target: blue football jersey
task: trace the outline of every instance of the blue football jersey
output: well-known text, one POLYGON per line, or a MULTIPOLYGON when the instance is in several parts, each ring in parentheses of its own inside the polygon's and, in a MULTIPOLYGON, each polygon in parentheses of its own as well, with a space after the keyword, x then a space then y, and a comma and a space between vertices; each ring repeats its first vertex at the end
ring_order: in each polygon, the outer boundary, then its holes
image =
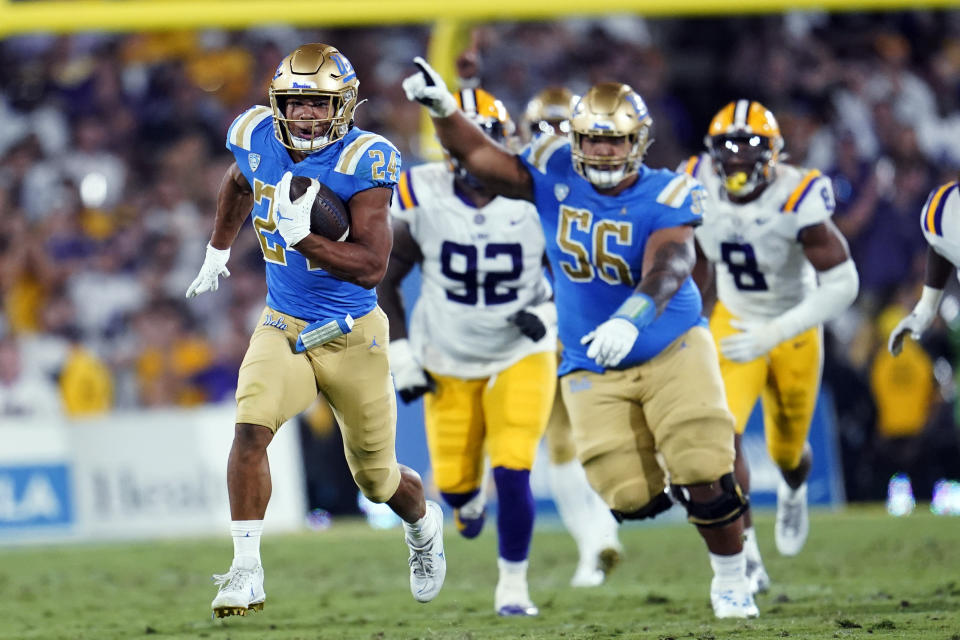
POLYGON ((285 172, 317 179, 329 187, 347 203, 355 193, 375 187, 392 188, 397 181, 401 164, 399 152, 386 138, 354 127, 341 139, 295 163, 284 146, 275 137, 271 108, 254 106, 236 118, 228 131, 226 146, 234 155, 238 166, 252 187, 254 195, 253 222, 266 264, 267 304, 277 311, 310 321, 349 314, 358 319, 376 306, 376 293, 333 276, 294 249, 287 247, 277 228, 274 191, 285 172))
MULTIPOLYGON (((602 368, 585 355, 589 345, 580 345, 581 338, 610 317, 640 283, 646 241, 655 230, 674 226, 699 224, 706 201, 703 187, 691 177, 667 170, 654 170, 641 165, 637 183, 616 196, 601 195, 573 168, 570 144, 565 138, 545 137, 536 140, 522 152, 521 158, 532 176, 535 202, 547 242, 547 255, 553 272, 559 336, 564 347, 560 375, 579 369, 601 372, 602 368)), ((653 322, 641 331, 631 351, 616 368, 627 368, 644 362, 655 356, 679 336, 695 325, 704 324, 700 294, 692 279, 688 278, 653 322)))

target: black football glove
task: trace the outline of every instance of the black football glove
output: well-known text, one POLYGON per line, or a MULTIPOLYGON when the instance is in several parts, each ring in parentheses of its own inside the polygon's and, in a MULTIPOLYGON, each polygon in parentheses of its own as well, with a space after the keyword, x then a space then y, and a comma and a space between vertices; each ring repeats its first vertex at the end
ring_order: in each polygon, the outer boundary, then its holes
POLYGON ((546 326, 539 316, 535 313, 525 309, 517 312, 510 319, 513 324, 517 327, 523 335, 535 342, 543 338, 546 334, 546 326))

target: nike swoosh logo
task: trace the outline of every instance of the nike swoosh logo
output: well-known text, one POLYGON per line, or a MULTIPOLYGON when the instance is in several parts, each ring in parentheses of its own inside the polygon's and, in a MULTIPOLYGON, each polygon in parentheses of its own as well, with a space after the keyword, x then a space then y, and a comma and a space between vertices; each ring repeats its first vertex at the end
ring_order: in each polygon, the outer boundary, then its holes
POLYGON ((515 220, 512 220, 508 223, 512 226, 518 225, 522 223, 523 222, 523 218, 515 220))
POLYGON ((759 218, 754 221, 758 226, 761 226, 765 224, 771 220, 771 218, 759 218))

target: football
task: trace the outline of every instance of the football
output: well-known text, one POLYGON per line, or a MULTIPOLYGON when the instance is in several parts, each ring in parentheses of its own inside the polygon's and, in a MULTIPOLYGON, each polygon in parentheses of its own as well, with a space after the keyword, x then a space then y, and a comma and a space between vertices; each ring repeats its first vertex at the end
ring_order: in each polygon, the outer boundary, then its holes
MULTIPOLYGON (((325 184, 320 183, 320 189, 311 207, 311 232, 334 241, 342 241, 346 239, 350 230, 350 217, 348 207, 336 193, 325 184)), ((311 184, 311 179, 305 176, 293 176, 290 185, 290 200, 294 201, 305 193, 311 184)))

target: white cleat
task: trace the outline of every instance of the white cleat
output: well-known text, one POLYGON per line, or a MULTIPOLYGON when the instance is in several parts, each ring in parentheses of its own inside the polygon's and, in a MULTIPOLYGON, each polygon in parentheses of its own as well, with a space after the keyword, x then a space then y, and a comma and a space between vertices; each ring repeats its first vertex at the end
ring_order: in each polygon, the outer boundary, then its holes
POLYGON ((434 599, 441 589, 445 578, 446 568, 443 539, 443 513, 441 508, 435 501, 426 500, 427 513, 426 517, 432 521, 434 533, 422 546, 416 546, 417 542, 410 539, 409 534, 404 538, 409 548, 410 586, 413 597, 419 602, 427 603, 434 599))
POLYGON ((242 557, 235 558, 231 567, 227 573, 213 576, 214 582, 219 586, 219 590, 211 605, 214 618, 221 618, 233 615, 245 616, 248 611, 262 611, 265 602, 264 575, 262 565, 254 558, 242 557))
POLYGON ((746 567, 746 575, 752 594, 765 593, 769 590, 770 584, 770 579, 762 563, 749 560, 747 560, 746 567))
POLYGON ((793 490, 781 479, 777 493, 777 508, 775 528, 775 543, 780 554, 786 556, 795 556, 801 551, 806 541, 809 531, 809 522, 807 500, 807 483, 802 484, 797 490, 793 490))
POLYGON ((499 616, 510 617, 525 617, 538 616, 539 610, 530 599, 526 579, 518 576, 504 576, 502 572, 495 590, 495 610, 499 616))
POLYGON ((710 597, 715 616, 719 619, 734 618, 751 618, 759 616, 759 612, 749 585, 745 579, 731 582, 721 582, 714 578, 711 584, 710 597))
POLYGON ((622 556, 622 548, 618 544, 605 547, 594 556, 581 557, 574 575, 570 583, 572 587, 586 588, 599 586, 603 584, 606 578, 619 563, 622 556))

